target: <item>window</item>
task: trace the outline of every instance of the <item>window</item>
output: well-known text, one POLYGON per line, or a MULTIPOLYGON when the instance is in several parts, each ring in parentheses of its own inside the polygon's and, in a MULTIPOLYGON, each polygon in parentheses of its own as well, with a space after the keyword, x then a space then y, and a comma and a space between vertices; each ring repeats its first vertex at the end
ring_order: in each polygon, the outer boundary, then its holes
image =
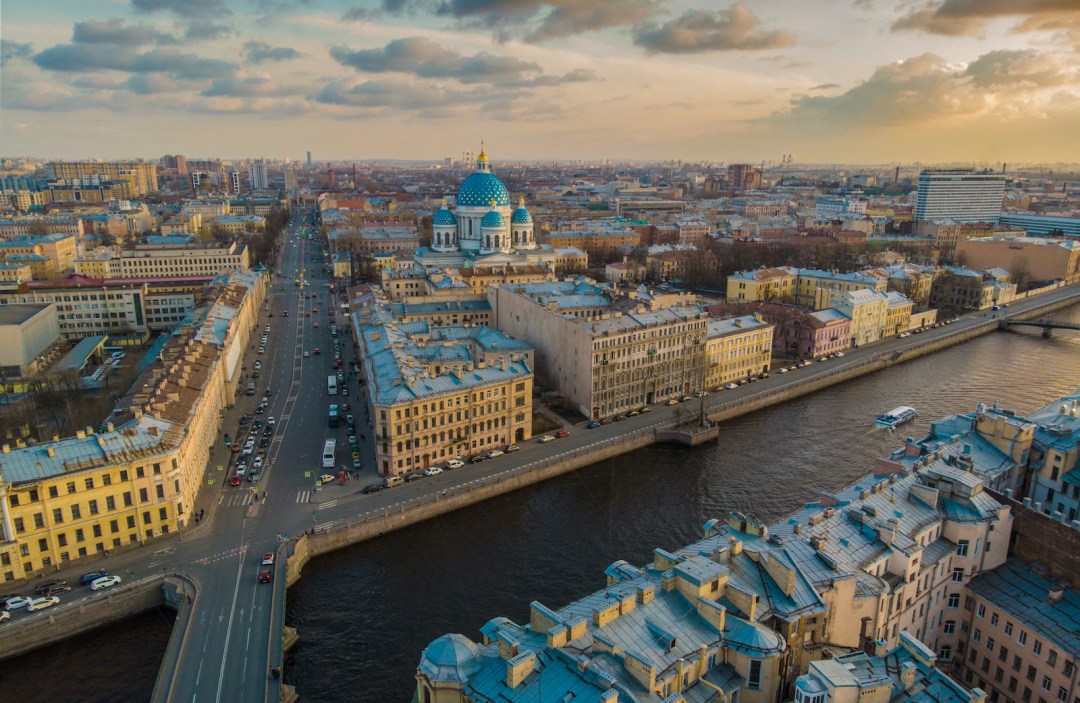
POLYGON ((1041 687, 1043 691, 1049 692, 1051 689, 1052 681, 1048 676, 1044 676, 1041 683, 1041 687))
POLYGON ((159 509, 159 518, 162 520, 167 520, 168 517, 167 512, 167 508, 163 507, 159 509))
POLYGON ((981 629, 975 628, 972 635, 972 640, 976 642, 981 641, 982 637, 981 629))
POLYGON ((977 617, 982 618, 985 616, 986 609, 984 604, 979 604, 976 613, 977 617))
POLYGON ((74 481, 66 482, 66 490, 68 494, 76 492, 76 485, 74 481))
POLYGON ((951 645, 943 645, 939 651, 939 659, 943 662, 947 662, 951 660, 952 649, 951 645))
POLYGON ((77 503, 71 506, 72 519, 75 520, 81 519, 81 508, 77 503))
POLYGON ((157 484, 156 487, 156 494, 157 498, 164 498, 164 492, 163 485, 161 484, 157 484))
POLYGON ((1018 684, 1018 680, 1014 677, 1010 677, 1008 685, 1008 690, 1011 692, 1016 692, 1018 684))
POLYGON ((969 548, 969 540, 959 540, 957 546, 956 555, 960 557, 967 557, 969 548))
POLYGON ((133 505, 131 492, 125 492, 123 495, 124 506, 129 507, 133 505))
POLYGON ((128 528, 131 529, 135 528, 135 520, 134 516, 128 516, 126 519, 126 523, 128 528))
POLYGON ((44 529, 44 517, 42 513, 37 513, 33 516, 36 529, 44 529))
POLYGON ((1008 650, 1003 644, 999 650, 999 657, 998 657, 1000 661, 1007 661, 1008 655, 1008 650))
POLYGON ((1036 640, 1033 644, 1033 653, 1037 655, 1041 654, 1042 648, 1042 643, 1040 640, 1036 640))
POLYGON ((93 531, 94 537, 101 537, 102 533, 101 526, 95 524, 92 529, 93 531))
POLYGON ((1006 621, 1004 627, 1004 631, 1007 636, 1011 636, 1013 632, 1013 625, 1010 621, 1006 621))
POLYGON ((148 502, 148 492, 146 488, 139 488, 139 497, 141 502, 148 502))
POLYGON ((103 485, 107 486, 111 485, 112 481, 111 474, 106 473, 102 475, 102 481, 103 485))
POLYGON ((118 520, 110 520, 110 533, 117 533, 119 530, 118 524, 118 520))
POLYGON ((143 523, 146 524, 150 524, 152 520, 150 511, 144 511, 143 516, 143 523))
POLYGON ((955 608, 959 607, 960 603, 960 593, 951 593, 948 597, 948 602, 947 604, 949 608, 955 608))
POLYGON ((747 681, 747 688, 754 690, 759 690, 761 687, 762 673, 762 661, 760 660, 750 659, 747 681))
POLYGON ((951 620, 947 620, 949 621, 945 621, 944 628, 944 634, 955 634, 955 621, 951 620))
POLYGON ((1036 674, 1036 670, 1034 666, 1029 665, 1026 675, 1027 680, 1034 682, 1036 674))
POLYGON ((107 496, 105 500, 106 504, 106 508, 108 511, 112 511, 116 509, 115 498, 112 496, 107 496))
POLYGON ((94 515, 98 514, 98 504, 96 500, 90 500, 88 506, 89 504, 89 514, 94 515))
POLYGON ((992 612, 990 621, 992 626, 997 626, 999 621, 999 617, 997 613, 993 613, 992 612))
POLYGON ((964 568, 954 568, 953 571, 952 578, 953 582, 962 582, 964 574, 964 568))
POLYGON ((84 530, 80 528, 75 530, 75 537, 77 542, 81 542, 85 541, 84 530))
POLYGON ((1058 654, 1055 650, 1051 649, 1048 653, 1047 661, 1050 666, 1055 666, 1057 660, 1058 654))
POLYGON ((50 499, 51 498, 57 498, 58 496, 58 490, 57 486, 50 486, 48 490, 49 490, 50 499))
POLYGON ((128 481, 128 477, 129 475, 127 470, 121 470, 119 474, 119 481, 124 482, 128 481))
POLYGON ((1059 687, 1058 691, 1056 696, 1057 700, 1063 703, 1067 700, 1067 696, 1068 692, 1064 687, 1059 687))
POLYGON ((14 528, 17 533, 21 533, 25 531, 25 528, 23 518, 19 517, 14 518, 14 528))
POLYGON ((85 485, 86 489, 93 489, 94 487, 94 481, 93 477, 90 477, 85 479, 85 485))
POLYGON ((61 547, 67 547, 67 536, 64 534, 59 534, 57 540, 58 538, 58 545, 61 547))
POLYGON ((1013 660, 1012 668, 1016 671, 1021 671, 1022 660, 1019 655, 1014 655, 1013 660))
POLYGON ((1027 632, 1022 630, 1018 633, 1017 638, 1018 643, 1022 646, 1026 644, 1027 636, 1027 632))
POLYGON ((53 522, 57 524, 63 523, 63 514, 61 508, 53 508, 53 522))
POLYGON ((986 648, 991 651, 993 651, 995 643, 994 638, 992 637, 987 637, 986 644, 986 648))

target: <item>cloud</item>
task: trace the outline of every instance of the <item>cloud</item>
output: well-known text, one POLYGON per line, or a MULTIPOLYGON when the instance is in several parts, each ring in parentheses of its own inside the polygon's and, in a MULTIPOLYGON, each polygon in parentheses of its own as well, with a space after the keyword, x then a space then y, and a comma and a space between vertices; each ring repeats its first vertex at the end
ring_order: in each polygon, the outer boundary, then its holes
POLYGON ((30 58, 33 53, 32 45, 28 43, 20 43, 5 39, 0 39, 0 62, 6 63, 12 60, 30 58))
POLYGON ((138 95, 151 95, 165 93, 176 93, 183 88, 180 83, 159 73, 142 73, 133 75, 126 81, 125 86, 128 90, 138 95))
POLYGON ((635 27, 633 42, 651 52, 676 53, 690 53, 706 51, 750 50, 776 49, 795 44, 796 37, 789 31, 765 31, 760 28, 758 19, 744 3, 738 1, 728 9, 719 11, 691 10, 663 24, 645 22, 635 27))
POLYGON ((46 49, 33 57, 33 61, 42 69, 60 72, 85 72, 103 69, 137 73, 158 72, 186 79, 211 78, 231 74, 237 67, 225 61, 201 57, 195 54, 169 49, 156 48, 142 53, 133 48, 98 44, 63 44, 46 49))
POLYGON ((793 100, 789 110, 775 117, 776 121, 792 124, 815 124, 834 133, 838 124, 859 125, 869 127, 911 127, 954 118, 977 120, 984 117, 1001 118, 1035 110, 1047 99, 1047 92, 1080 83, 1080 77, 1075 67, 1063 67, 1055 58, 1030 50, 999 50, 987 53, 966 65, 951 64, 935 54, 927 53, 880 67, 869 78, 842 94, 831 96, 801 96, 793 100))
POLYGON ((333 47, 330 52, 332 57, 341 64, 367 73, 396 72, 408 73, 424 78, 454 78, 467 83, 497 83, 509 80, 521 79, 525 74, 537 74, 542 72, 540 65, 508 56, 499 56, 483 52, 467 56, 442 46, 424 37, 409 37, 392 41, 382 48, 352 51, 342 47, 333 47))
POLYGON ((288 95, 303 94, 303 90, 285 86, 275 83, 271 78, 261 75, 254 75, 245 77, 231 76, 214 79, 210 87, 199 94, 205 97, 276 97, 288 95))
POLYGON ((819 84, 808 89, 811 91, 817 91, 830 90, 840 88, 839 84, 833 83, 826 83, 824 84, 819 84))
POLYGON ((267 43, 255 41, 248 41, 243 46, 247 60, 253 63, 259 63, 269 61, 275 62, 295 59, 300 58, 303 54, 295 49, 288 47, 274 47, 267 43))
POLYGON ((231 13, 221 0, 131 0, 131 4, 134 9, 144 12, 152 12, 167 11, 183 17, 213 16, 231 13))
POLYGON ((76 43, 89 44, 115 44, 125 46, 136 46, 148 44, 176 43, 175 37, 161 32, 154 28, 146 25, 136 25, 128 24, 122 19, 116 18, 102 21, 90 20, 74 24, 72 41, 76 43))
MULTIPOLYGON (((620 26, 629 26, 645 20, 655 12, 662 0, 606 0, 602 2, 595 0, 442 0, 436 10, 438 14, 463 20, 468 23, 496 30, 500 39, 522 38, 530 42, 537 42, 620 26)), ((398 2, 384 2, 384 5, 421 6, 419 3, 398 2)))
POLYGON ((1077 18, 1080 14, 1080 3, 1075 0, 939 0, 911 12, 892 23, 892 31, 918 31, 949 36, 983 36, 985 23, 990 20, 1003 17, 1025 17, 1028 18, 1013 30, 1018 32, 1047 31, 1058 29, 1077 30, 1077 18))
POLYGON ((379 15, 378 11, 359 6, 348 9, 342 14, 341 19, 346 22, 367 21, 373 19, 379 15))
POLYGON ((209 20, 200 20, 196 19, 191 21, 185 28, 185 38, 189 40, 215 40, 225 38, 232 35, 236 32, 229 26, 215 23, 209 20))

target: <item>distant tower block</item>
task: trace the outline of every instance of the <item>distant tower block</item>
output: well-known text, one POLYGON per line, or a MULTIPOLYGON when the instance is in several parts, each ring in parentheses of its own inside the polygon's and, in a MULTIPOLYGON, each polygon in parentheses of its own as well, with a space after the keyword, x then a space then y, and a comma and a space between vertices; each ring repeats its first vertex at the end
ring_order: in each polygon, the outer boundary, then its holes
POLYGON ((309 149, 306 153, 306 164, 309 169, 312 165, 312 155, 310 150, 309 149))

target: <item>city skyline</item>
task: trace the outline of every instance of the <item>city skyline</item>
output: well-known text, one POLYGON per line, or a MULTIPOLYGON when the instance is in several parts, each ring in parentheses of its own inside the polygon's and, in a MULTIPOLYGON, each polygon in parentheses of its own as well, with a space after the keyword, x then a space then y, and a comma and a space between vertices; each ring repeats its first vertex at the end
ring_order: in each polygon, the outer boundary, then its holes
POLYGON ((478 136, 487 139, 495 159, 673 159, 759 162, 793 154, 798 162, 1080 161, 1080 143, 1068 130, 1080 121, 1080 6, 1068 0, 989 1, 949 0, 895 4, 872 0, 826 0, 812 8, 793 0, 712 4, 694 0, 616 0, 601 4, 579 0, 417 0, 276 2, 272 0, 112 0, 92 5, 62 0, 45 9, 30 4, 5 7, 0 133, 10 153, 69 158, 156 157, 167 152, 301 158, 308 149, 324 158, 435 159, 477 149, 478 136))

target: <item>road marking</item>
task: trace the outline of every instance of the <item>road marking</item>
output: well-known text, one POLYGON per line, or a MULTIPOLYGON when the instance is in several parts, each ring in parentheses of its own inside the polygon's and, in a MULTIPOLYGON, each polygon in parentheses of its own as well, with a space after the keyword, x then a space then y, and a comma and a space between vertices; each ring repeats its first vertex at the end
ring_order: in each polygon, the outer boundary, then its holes
MULTIPOLYGON (((227 628, 226 637, 223 649, 222 661, 215 701, 219 703, 221 699, 225 673, 228 660, 229 644, 233 622, 232 614, 235 610, 236 602, 241 581, 241 576, 244 560, 244 552, 246 552, 246 546, 242 545, 242 551, 238 560, 236 581, 232 603, 230 609, 229 624, 227 628)), ((246 668, 246 656, 245 658, 245 670, 246 668)))
POLYGON ((335 524, 334 520, 329 522, 316 525, 314 528, 316 531, 321 530, 327 530, 335 524))
POLYGON ((316 509, 321 510, 328 509, 334 507, 337 503, 337 499, 328 501, 319 505, 316 509))
POLYGON ((302 490, 297 492, 296 503, 306 503, 311 502, 312 494, 312 490, 302 490))

